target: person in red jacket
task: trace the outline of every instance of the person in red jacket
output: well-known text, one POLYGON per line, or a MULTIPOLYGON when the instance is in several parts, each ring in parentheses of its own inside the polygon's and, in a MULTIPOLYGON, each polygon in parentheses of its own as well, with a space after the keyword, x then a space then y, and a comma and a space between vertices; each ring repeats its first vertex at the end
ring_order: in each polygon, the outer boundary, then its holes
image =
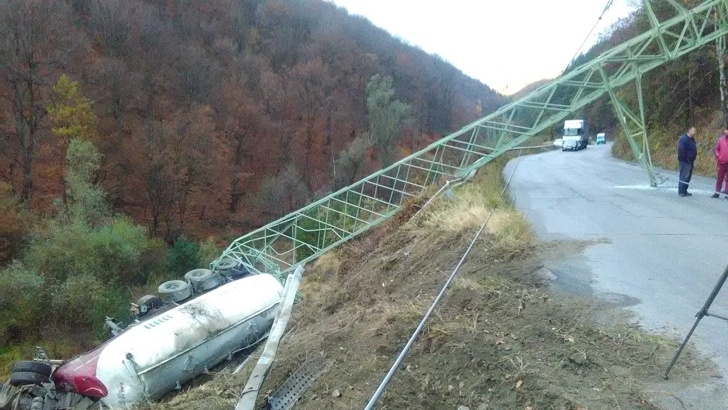
MULTIPOLYGON (((724 135, 720 138, 718 140, 715 147, 715 154, 717 166, 717 177, 715 193, 712 196, 712 198, 718 198, 723 190, 723 183, 726 178, 726 174, 728 173, 728 125, 724 130, 724 135)), ((726 188, 728 191, 728 182, 726 182, 726 188)), ((725 197, 728 198, 728 193, 725 197)))

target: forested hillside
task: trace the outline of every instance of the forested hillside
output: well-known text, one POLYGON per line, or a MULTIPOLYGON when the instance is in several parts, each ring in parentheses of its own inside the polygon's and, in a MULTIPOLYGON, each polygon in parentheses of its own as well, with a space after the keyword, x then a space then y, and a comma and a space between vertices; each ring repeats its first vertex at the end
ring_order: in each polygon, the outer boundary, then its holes
POLYGON ((3 0, 0 12, 0 96, 0 126, 2 165, 0 178, 12 187, 12 192, 37 211, 47 211, 53 200, 64 195, 63 160, 69 137, 54 134, 47 113, 52 100, 51 87, 63 73, 79 83, 82 95, 91 100, 95 118, 93 138, 102 155, 99 179, 114 210, 127 213, 154 233, 170 241, 182 233, 198 237, 227 230, 238 233, 281 215, 339 184, 348 183, 388 161, 372 149, 374 136, 352 148, 366 153, 365 162, 351 173, 341 153, 368 130, 367 86, 374 75, 382 76, 379 86, 392 88, 392 99, 408 105, 403 131, 388 144, 386 158, 399 157, 501 105, 505 99, 442 60, 401 42, 365 20, 321 0, 219 0, 208 2, 181 0, 3 0))
POLYGON ((365 20, 320 0, 3 0, 0 7, 0 237, 0 377, 13 358, 30 356, 29 346, 44 345, 55 357, 66 357, 103 339, 102 319, 107 315, 125 319, 129 302, 155 290, 158 284, 209 263, 232 238, 282 215, 337 187, 342 187, 502 105, 507 99, 438 58, 405 44, 365 20))

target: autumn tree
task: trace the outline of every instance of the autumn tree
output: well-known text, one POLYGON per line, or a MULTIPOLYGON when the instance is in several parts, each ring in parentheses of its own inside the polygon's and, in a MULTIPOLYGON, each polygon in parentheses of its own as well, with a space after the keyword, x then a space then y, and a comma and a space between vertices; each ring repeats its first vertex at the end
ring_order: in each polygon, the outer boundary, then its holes
POLYGON ((94 67, 94 79, 98 96, 95 98, 100 109, 104 109, 105 117, 109 123, 114 124, 111 128, 115 131, 121 131, 129 127, 124 121, 128 115, 132 114, 129 109, 133 98, 133 94, 132 89, 138 81, 138 75, 129 69, 124 61, 120 59, 111 57, 101 59, 94 67))
POLYGON ((270 62, 273 68, 277 70, 287 66, 292 68, 297 62, 298 56, 297 49, 300 45, 305 43, 310 34, 311 22, 313 16, 296 13, 296 7, 308 2, 295 2, 276 0, 264 1, 257 13, 257 27, 262 38, 263 49, 266 54, 270 56, 270 62))
POLYGON ((218 183, 212 171, 217 155, 217 136, 211 110, 208 106, 194 105, 188 110, 180 110, 169 120, 150 121, 147 125, 145 151, 147 161, 144 174, 146 194, 151 216, 150 231, 156 233, 162 221, 164 224, 166 237, 171 241, 177 236, 179 231, 186 223, 193 194, 206 194, 218 183))
POLYGON ((63 55, 70 45, 66 40, 70 31, 67 25, 70 21, 69 13, 65 3, 53 0, 26 1, 22 0, 7 0, 0 3, 0 70, 5 84, 3 97, 10 103, 10 110, 14 118, 14 138, 16 142, 16 150, 11 159, 12 163, 19 162, 21 170, 20 197, 25 202, 30 200, 33 189, 33 168, 39 141, 45 136, 42 126, 42 121, 46 114, 48 78, 52 73, 51 69, 63 59, 63 55))
POLYGON ((168 125, 164 121, 148 119, 144 127, 143 153, 144 159, 144 165, 142 171, 145 204, 149 219, 149 229, 151 234, 157 235, 162 224, 167 223, 167 231, 171 230, 171 223, 173 219, 173 209, 175 198, 174 186, 171 182, 174 177, 171 171, 169 153, 171 149, 171 142, 168 137, 169 133, 167 129, 168 125))
POLYGON ((173 188, 169 181, 173 177, 169 174, 168 157, 168 141, 165 135, 165 126, 163 122, 149 118, 144 125, 143 138, 139 143, 143 144, 142 155, 143 166, 140 176, 142 180, 145 208, 149 223, 148 227, 152 235, 157 235, 160 225, 164 220, 170 221, 174 198, 173 188))
POLYGON ((205 49, 196 45, 181 45, 176 51, 180 54, 174 60, 174 71, 179 78, 177 89, 180 95, 180 100, 190 105, 194 103, 206 104, 216 82, 220 81, 220 69, 218 63, 214 60, 207 56, 205 49))
POLYGON ((212 112, 209 106, 195 105, 188 111, 178 112, 173 121, 167 129, 169 142, 169 165, 171 169, 171 180, 167 182, 172 184, 179 226, 184 227, 189 209, 191 194, 201 191, 212 184, 214 177, 211 173, 211 165, 215 160, 215 152, 216 134, 215 125, 212 120, 212 112))
POLYGON ((96 119, 92 109, 92 105, 91 101, 82 95, 78 81, 71 81, 64 73, 53 87, 53 96, 52 101, 47 108, 48 116, 51 121, 53 134, 61 138, 67 142, 73 138, 77 138, 87 140, 93 140, 95 133, 95 125, 96 119))
POLYGON ((256 42, 259 37, 257 30, 253 26, 255 11, 260 4, 260 0, 250 0, 246 1, 234 1, 231 8, 230 14, 231 14, 233 37, 237 53, 243 53, 252 44, 256 42))
POLYGON ((309 188, 315 188, 313 185, 316 175, 314 171, 320 168, 322 150, 317 148, 316 139, 321 133, 323 114, 328 108, 327 99, 331 92, 330 74, 320 58, 297 64, 291 71, 290 78, 294 85, 298 115, 301 124, 298 131, 299 136, 302 137, 305 165, 307 171, 309 188))
POLYGON ((371 141, 365 136, 360 136, 355 139, 344 149, 339 152, 335 165, 334 172, 335 190, 351 184, 355 182, 359 174, 365 168, 368 150, 371 146, 371 141))
POLYGON ((95 181, 95 175, 100 168, 101 156, 91 141, 79 138, 73 138, 69 144, 66 157, 66 172, 67 198, 66 212, 70 220, 93 226, 100 225, 109 213, 104 191, 95 181))
POLYGON ((383 77, 377 74, 372 76, 367 85, 367 108, 369 128, 368 133, 371 143, 375 148, 383 167, 391 165, 394 161, 396 153, 396 145, 403 135, 404 129, 411 119, 412 107, 394 98, 395 94, 392 77, 388 76, 383 77))
POLYGON ((228 211, 234 214, 238 212, 239 206, 245 192, 243 182, 251 176, 249 169, 253 164, 255 159, 253 155, 259 138, 265 135, 269 118, 260 104, 245 91, 241 84, 242 80, 236 77, 228 78, 225 86, 220 87, 219 95, 220 100, 214 102, 217 106, 215 111, 217 116, 216 122, 220 128, 219 132, 221 141, 224 145, 225 151, 229 153, 229 161, 226 169, 229 183, 229 190, 228 211))
POLYGON ((97 183, 101 162, 101 155, 93 142, 96 132, 96 118, 92 109, 92 102, 81 93, 79 82, 70 80, 64 73, 52 88, 53 94, 47 112, 50 120, 52 133, 61 139, 59 146, 66 150, 63 202, 59 204, 68 220, 91 226, 98 226, 109 213, 104 190, 97 183))
MULTIPOLYGON (((70 147, 68 143, 74 139, 90 141, 96 136, 96 118, 92 110, 92 102, 81 94, 79 82, 71 81, 66 74, 63 74, 52 88, 53 93, 47 111, 53 135, 58 137, 53 146, 57 149, 65 151, 70 147)), ((53 173, 66 177, 60 177, 63 195, 62 201, 65 202, 67 198, 66 193, 68 186, 68 173, 63 171, 64 163, 49 164, 50 169, 56 169, 60 171, 53 173)), ((98 174, 95 170, 92 177, 97 178, 98 174)))
POLYGON ((0 219, 0 266, 4 266, 19 254, 24 244, 24 239, 28 234, 32 219, 30 213, 22 207, 16 195, 13 194, 11 186, 8 184, 0 182, 0 215, 3 215, 0 219))
POLYGON ((91 35, 104 54, 111 57, 123 55, 124 53, 129 51, 128 42, 130 33, 134 24, 133 11, 135 7, 134 2, 115 0, 95 0, 90 2, 89 9, 88 29, 91 35))
POLYGON ((259 212, 270 217, 275 218, 279 217, 306 204, 310 199, 310 193, 303 182, 301 177, 294 165, 290 164, 283 172, 276 176, 270 176, 263 180, 259 191, 258 200, 259 212))

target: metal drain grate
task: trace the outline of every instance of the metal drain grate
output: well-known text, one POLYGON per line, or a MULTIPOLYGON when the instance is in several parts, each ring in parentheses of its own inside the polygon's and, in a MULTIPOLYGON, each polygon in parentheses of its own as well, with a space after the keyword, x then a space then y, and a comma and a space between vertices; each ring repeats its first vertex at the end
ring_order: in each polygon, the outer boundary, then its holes
POLYGON ((268 399, 268 408, 272 410, 289 410, 293 408, 295 404, 312 385, 315 381, 326 369, 326 359, 320 356, 316 356, 308 359, 295 371, 291 375, 282 385, 280 385, 268 399))

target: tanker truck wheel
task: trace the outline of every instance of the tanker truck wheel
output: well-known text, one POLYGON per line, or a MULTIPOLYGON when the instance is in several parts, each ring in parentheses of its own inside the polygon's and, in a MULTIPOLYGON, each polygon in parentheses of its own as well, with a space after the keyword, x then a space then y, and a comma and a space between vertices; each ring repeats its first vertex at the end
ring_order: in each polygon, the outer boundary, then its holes
POLYGON ((231 280, 236 280, 242 278, 250 273, 246 267, 240 262, 234 259, 230 258, 225 258, 218 261, 217 266, 216 264, 215 272, 231 280))
POLYGON ((170 301, 176 303, 181 302, 189 298, 192 294, 192 288, 188 282, 180 280, 171 280, 161 284, 158 288, 158 293, 162 296, 162 300, 170 301))
POLYGON ((212 272, 211 270, 205 269, 195 269, 185 273, 185 279, 191 283, 195 292, 199 293, 203 293, 215 288, 220 285, 220 277, 212 272))
POLYGON ((201 282, 207 280, 213 276, 212 270, 204 269, 195 269, 190 271, 185 274, 185 279, 192 281, 201 282))
POLYGON ((163 301, 159 297, 152 295, 145 295, 140 298, 137 303, 139 310, 139 316, 142 317, 163 306, 163 301))
POLYGON ((33 372, 13 372, 10 376, 8 383, 13 386, 38 385, 50 382, 49 376, 33 372))
POLYGON ((20 372, 30 372, 48 376, 52 373, 52 366, 46 362, 36 361, 17 361, 13 364, 11 373, 20 372))

